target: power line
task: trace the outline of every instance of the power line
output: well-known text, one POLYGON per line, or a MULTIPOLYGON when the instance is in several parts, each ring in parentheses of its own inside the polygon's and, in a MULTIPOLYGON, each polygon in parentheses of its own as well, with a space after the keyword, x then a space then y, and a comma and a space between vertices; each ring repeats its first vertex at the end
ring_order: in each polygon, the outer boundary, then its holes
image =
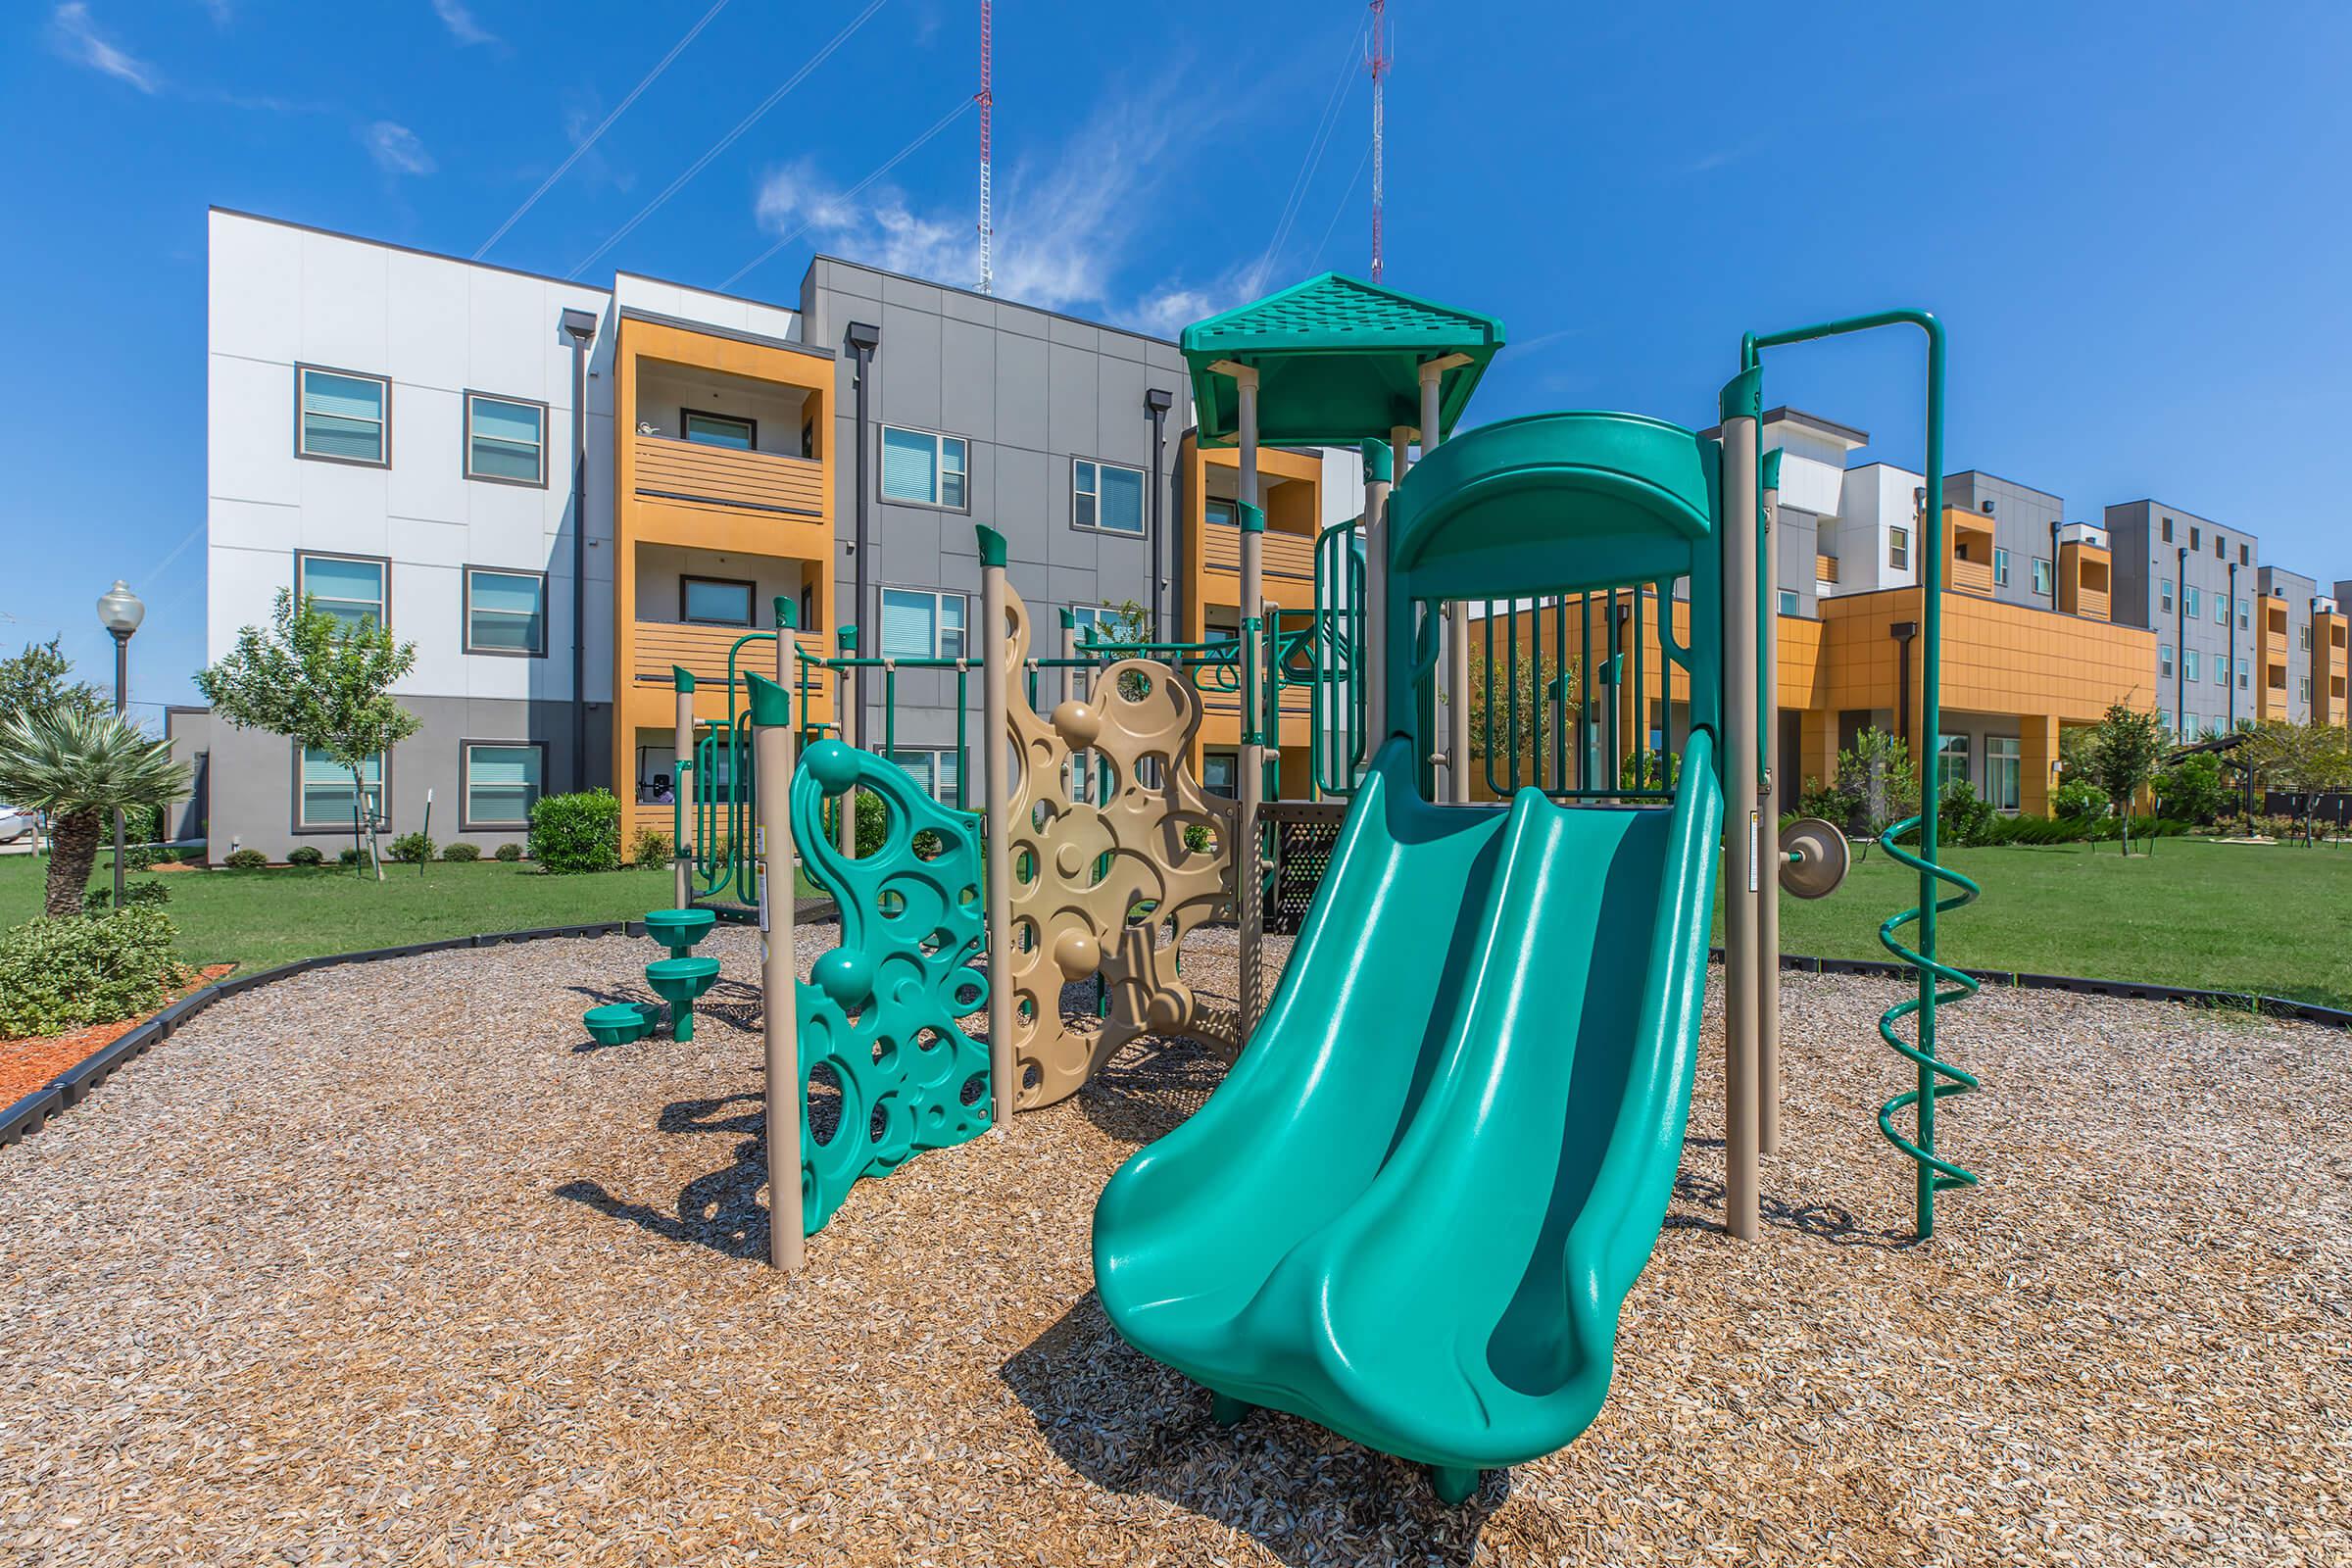
POLYGON ((1320 263, 1338 223, 1361 179, 1372 153, 1372 146, 1368 141, 1364 151, 1359 157, 1359 163, 1349 183, 1336 207, 1309 264, 1310 270, 1320 263))
POLYGON ((686 31, 652 70, 543 182, 473 253, 473 260, 480 260, 564 175, 597 142, 730 1, 717 0, 706 14, 686 31))
POLYGON ((1248 292, 1256 294, 1287 235, 1334 127, 1345 89, 1350 85, 1363 30, 1360 25, 1349 37, 1343 59, 1343 68, 1328 96, 1317 126, 1286 200, 1268 246, 1251 272, 1248 292))
MULTIPOLYGON (((843 202, 858 196, 917 150, 941 133, 974 106, 976 99, 965 98, 940 120, 835 200, 843 202)), ((760 255, 728 276, 719 286, 723 289, 733 286, 737 281, 768 261, 814 223, 815 217, 804 219, 760 255)))
POLYGON ((567 275, 575 278, 662 206, 723 151, 734 143, 865 24, 888 0, 871 0, 860 13, 731 130, 705 152, 642 210, 572 269, 567 275))

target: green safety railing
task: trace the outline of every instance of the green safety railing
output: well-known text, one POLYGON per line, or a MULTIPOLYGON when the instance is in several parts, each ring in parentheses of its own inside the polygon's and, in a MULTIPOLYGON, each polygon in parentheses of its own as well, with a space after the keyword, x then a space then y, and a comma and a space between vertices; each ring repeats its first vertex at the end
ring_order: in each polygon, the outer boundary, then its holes
MULTIPOLYGON (((1915 1230, 1922 1241, 1933 1236, 1936 1193, 1978 1185, 1975 1174, 1936 1151, 1937 1102, 1978 1089, 1979 1079, 1937 1056, 1937 1008, 1976 993, 1977 982, 1937 957, 1938 916, 1974 902, 1982 892, 1976 882, 1938 863, 1937 806, 1942 798, 1941 756, 1923 765, 1923 810, 1886 835, 1890 856, 1919 874, 1916 906, 1890 916, 1879 929, 1882 946, 1918 975, 1917 995, 1886 1010, 1878 1024, 1883 1041, 1916 1067, 1916 1086, 1883 1104, 1878 1121, 1884 1136, 1915 1164, 1915 1230), (1894 1120, 1906 1110, 1913 1112, 1914 1136, 1905 1137, 1894 1120), (1904 1018, 1914 1019, 1914 1041, 1903 1041, 1898 1028, 1904 1018), (1917 946, 1907 946, 1895 933, 1915 924, 1917 946), (1917 837, 1915 855, 1889 841, 1905 836, 1917 837), (1951 897, 1938 898, 1939 887, 1957 890, 1951 897)), ((1923 599, 1920 725, 1923 736, 1940 735, 1940 660, 1945 339, 1941 323, 1930 313, 1897 309, 1742 338, 1741 370, 1757 367, 1762 350, 1892 326, 1916 326, 1927 337, 1925 538, 1920 572, 1923 599)), ((1762 507, 1762 444, 1759 440, 1756 527, 1760 543, 1768 538, 1762 507)))
POLYGON ((1373 739, 1366 735, 1367 702, 1363 665, 1366 572, 1364 536, 1359 521, 1349 519, 1322 530, 1315 548, 1312 657, 1319 673, 1310 685, 1310 777, 1317 792, 1345 798, 1352 795, 1373 739))

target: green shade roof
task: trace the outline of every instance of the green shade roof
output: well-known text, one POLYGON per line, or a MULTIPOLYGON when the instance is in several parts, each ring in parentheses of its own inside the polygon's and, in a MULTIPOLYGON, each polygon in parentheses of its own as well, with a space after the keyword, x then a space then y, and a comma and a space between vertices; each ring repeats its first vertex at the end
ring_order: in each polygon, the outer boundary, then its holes
POLYGON ((1347 445, 1420 422, 1417 367, 1428 359, 1459 353, 1469 362, 1443 372, 1440 440, 1449 434, 1505 335, 1497 319, 1440 305, 1333 271, 1191 325, 1181 335, 1181 348, 1191 367, 1201 445, 1230 446, 1237 439, 1238 392, 1233 379, 1210 370, 1211 364, 1230 360, 1259 371, 1259 439, 1266 445, 1347 445))

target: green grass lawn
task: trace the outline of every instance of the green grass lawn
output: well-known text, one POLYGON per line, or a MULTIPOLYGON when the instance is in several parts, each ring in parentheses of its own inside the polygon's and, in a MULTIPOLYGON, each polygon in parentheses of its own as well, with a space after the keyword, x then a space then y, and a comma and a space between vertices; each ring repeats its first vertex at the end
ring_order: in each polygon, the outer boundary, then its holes
MULTIPOLYGON (((1984 890, 1979 902, 1939 919, 1939 956, 1960 966, 2069 975, 2259 993, 2352 1008, 2352 849, 2221 844, 2207 839, 2163 839, 2152 857, 2121 858, 2114 845, 1953 850, 1943 858, 1984 890)), ((1782 897, 1782 950, 1825 957, 1886 957, 1875 937, 1880 921, 1916 904, 1917 875, 1873 850, 1836 895, 1814 903, 1782 897)))
MULTIPOLYGON (((2352 849, 2223 845, 2200 839, 2166 839, 2153 857, 2124 859, 2112 846, 1954 850, 1949 862, 1984 885, 1984 898, 1941 921, 1941 954, 1959 965, 2256 992, 2352 1007, 2352 849)), ((299 957, 485 932, 635 917, 669 903, 666 868, 558 877, 521 865, 487 862, 388 867, 383 885, 330 869, 144 874, 169 883, 184 959, 265 967, 299 957)), ((1917 877, 1874 851, 1834 897, 1813 904, 1783 898, 1783 951, 1831 957, 1884 957, 1874 933, 1883 918, 1914 903, 1917 877)), ((38 912, 41 866, 28 857, 0 858, 0 924, 19 924, 38 912)))
MULTIPOLYGON (((666 866, 569 876, 544 875, 528 864, 485 860, 467 863, 434 861, 425 866, 387 865, 383 884, 333 868, 132 873, 130 882, 163 881, 172 894, 164 909, 180 931, 180 957, 194 965, 235 960, 249 969, 270 967, 295 958, 400 945, 479 933, 635 918, 671 904, 671 874, 666 866)), ((0 857, 0 927, 19 924, 39 912, 45 858, 0 857)), ((102 856, 96 881, 111 884, 110 861, 102 856)))

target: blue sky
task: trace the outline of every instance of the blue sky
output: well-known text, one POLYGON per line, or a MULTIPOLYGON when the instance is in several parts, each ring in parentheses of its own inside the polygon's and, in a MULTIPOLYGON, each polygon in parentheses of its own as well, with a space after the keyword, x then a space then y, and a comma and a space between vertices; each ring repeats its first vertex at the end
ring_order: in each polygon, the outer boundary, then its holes
MULTIPOLYGON (((1980 467, 2065 495, 2070 517, 2149 494, 2262 535, 2266 559, 2328 580, 2352 574, 2342 387, 2349 355, 2352 7, 1817 5, 1795 28, 1782 10, 1393 0, 1397 55, 1388 99, 1388 281, 1501 317, 1511 336, 1472 413, 1478 420, 1548 407, 1617 407, 1702 424, 1742 332, 1900 303, 1937 310, 1952 332, 1950 468, 1980 467)), ((616 268, 787 301, 815 247, 961 282, 972 277, 975 115, 976 4, 942 0, 728 0, 585 152, 578 150, 710 6, 398 0, 330 8, 288 0, 22 0, 0 24, 0 270, 18 415, 0 430, 0 644, 58 632, 94 677, 110 660, 90 603, 121 574, 154 607, 135 648, 138 698, 186 702, 203 648, 205 208, 215 203, 459 255, 529 270, 606 281, 616 268)), ((1083 315, 1162 328, 1329 267, 1360 271, 1368 259, 1369 95, 1358 62, 1364 10, 1348 0, 1139 6, 1001 1, 996 11, 999 292, 1083 315)), ((1768 363, 1767 395, 1874 431, 1873 457, 1919 462, 1917 339, 1886 341, 1785 352, 1768 363)))

